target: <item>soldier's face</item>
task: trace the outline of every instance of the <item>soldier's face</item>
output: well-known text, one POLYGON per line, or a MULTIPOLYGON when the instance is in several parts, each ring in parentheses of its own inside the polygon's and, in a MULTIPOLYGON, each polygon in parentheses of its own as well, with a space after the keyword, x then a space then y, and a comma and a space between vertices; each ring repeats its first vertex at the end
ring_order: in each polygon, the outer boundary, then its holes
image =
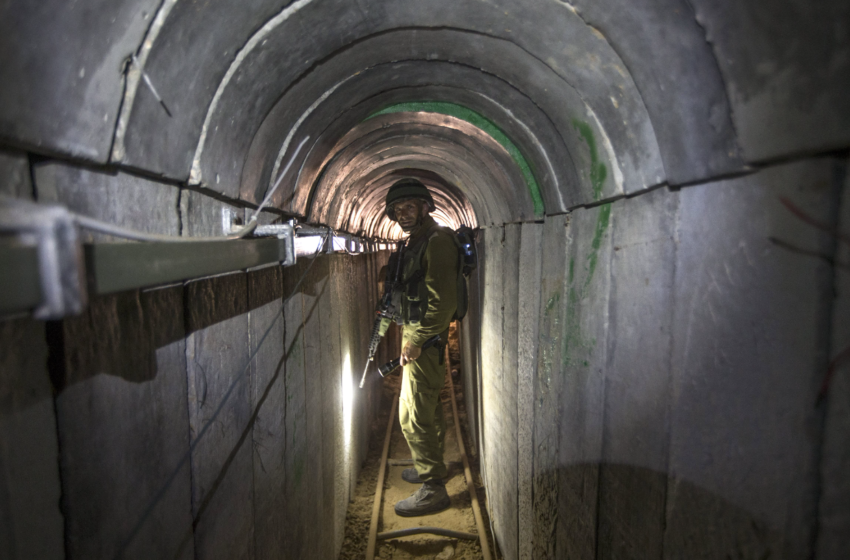
POLYGON ((406 232, 412 231, 416 226, 420 224, 423 216, 423 201, 414 199, 397 202, 393 206, 396 219, 402 229, 406 232))

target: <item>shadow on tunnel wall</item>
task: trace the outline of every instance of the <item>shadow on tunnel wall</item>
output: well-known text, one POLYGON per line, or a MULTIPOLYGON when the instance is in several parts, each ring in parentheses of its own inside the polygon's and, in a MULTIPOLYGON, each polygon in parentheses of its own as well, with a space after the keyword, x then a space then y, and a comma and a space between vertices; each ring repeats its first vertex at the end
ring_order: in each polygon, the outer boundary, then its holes
MULTIPOLYGON (((182 286, 173 286, 150 290, 122 292, 103 296, 92 296, 89 305, 81 315, 48 323, 47 338, 50 347, 49 368, 54 389, 58 395, 67 387, 100 374, 115 376, 134 383, 141 383, 155 379, 157 372, 157 350, 180 340, 193 333, 249 312, 282 297, 282 284, 273 280, 264 269, 252 272, 232 274, 192 282, 182 286)), ((321 278, 306 277, 297 290, 304 295, 320 297, 325 290, 327 273, 321 278)))
MULTIPOLYGON (((259 481, 249 475, 258 456, 256 428, 267 433, 296 390, 290 378, 300 363, 307 324, 315 325, 320 303, 325 306, 331 291, 329 258, 306 260, 285 271, 277 266, 145 292, 129 292, 95 299, 83 316, 51 324, 53 352, 54 372, 63 481, 63 508, 70 557, 124 557, 186 558, 211 552, 205 548, 229 537, 232 541, 223 554, 252 545, 254 531, 259 535, 261 520, 254 521, 252 499, 234 508, 234 499, 259 481), (215 362, 221 350, 233 355, 236 361, 215 362), (283 309, 289 299, 298 300, 291 315, 283 309), (221 532, 221 522, 231 523, 231 530, 221 532), (244 315, 257 309, 249 321, 244 315)), ((271 484, 293 484, 279 465, 258 465, 271 484)), ((291 441, 282 442, 281 457, 298 452, 291 441)), ((254 497, 258 511, 277 497, 254 497)), ((298 539, 288 539, 282 545, 297 551, 302 545, 298 539)), ((288 508, 273 511, 277 525, 288 508)))
POLYGON ((551 527, 552 534, 535 534, 533 558, 695 558, 758 559, 793 557, 792 547, 779 527, 772 527, 763 519, 690 481, 642 467, 615 463, 583 463, 566 466, 537 475, 535 482, 537 488, 548 487, 557 497, 546 505, 557 506, 554 510, 537 501, 534 512, 536 527, 551 527), (615 498, 627 486, 633 495, 642 494, 646 501, 635 500, 626 504, 615 498), (669 502, 675 497, 675 512, 671 506, 658 508, 652 502, 669 502), (656 531, 646 529, 653 526, 656 531))
MULTIPOLYGON (((218 491, 225 484, 229 472, 245 442, 251 437, 259 418, 261 409, 269 397, 275 385, 285 373, 285 365, 297 352, 296 345, 301 342, 300 336, 306 323, 313 317, 328 286, 326 269, 317 276, 307 274, 306 266, 298 266, 296 275, 304 275, 296 291, 286 290, 286 299, 302 294, 316 297, 312 305, 304 311, 303 319, 296 330, 291 336, 292 340, 279 359, 270 378, 262 389, 256 387, 254 392, 260 396, 255 403, 249 419, 233 447, 229 452, 211 483, 205 488, 204 497, 199 497, 194 509, 192 526, 185 529, 176 552, 173 557, 176 560, 185 556, 203 518, 215 501, 218 491)), ((269 268, 249 275, 249 285, 255 288, 248 294, 259 294, 258 298, 251 298, 251 311, 285 296, 280 291, 281 284, 278 270, 269 268)), ((214 321, 208 325, 201 322, 191 324, 198 330, 232 317, 228 312, 222 317, 207 315, 203 317, 214 321)), ((128 540, 131 540, 157 504, 155 500, 145 512, 128 540)), ((193 448, 206 431, 216 420, 215 415, 206 424, 196 439, 191 443, 193 448)), ((191 447, 182 461, 188 461, 193 451, 191 447)), ((118 551, 119 558, 124 554, 125 548, 118 551)), ((218 404, 220 410, 224 402, 218 404)), ((168 480, 166 487, 172 482, 168 480)))
POLYGON ((84 312, 79 316, 48 324, 47 337, 50 348, 49 369, 56 394, 60 394, 69 386, 86 380, 100 373, 116 376, 128 381, 140 383, 154 379, 157 373, 156 350, 186 337, 183 316, 183 286, 179 286, 145 292, 125 292, 94 298, 84 312))

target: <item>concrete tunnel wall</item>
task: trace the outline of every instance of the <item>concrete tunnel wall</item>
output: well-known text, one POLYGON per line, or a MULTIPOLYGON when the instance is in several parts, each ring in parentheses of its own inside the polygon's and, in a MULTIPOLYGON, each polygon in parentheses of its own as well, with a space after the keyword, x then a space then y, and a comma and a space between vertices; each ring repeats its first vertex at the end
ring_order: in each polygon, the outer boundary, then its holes
MULTIPOLYGON (((474 299, 463 328, 465 392, 497 540, 506 558, 845 558, 850 556, 850 406, 846 368, 837 370, 824 400, 816 398, 828 365, 848 340, 846 249, 834 236, 797 218, 778 200, 784 196, 828 229, 850 229, 845 197, 850 129, 850 9, 845 2, 707 2, 695 0, 348 2, 336 0, 205 2, 139 0, 8 3, 0 9, 0 192, 65 205, 76 211, 146 231, 192 236, 221 234, 223 219, 259 204, 302 139, 310 136, 261 219, 293 216, 368 237, 397 236, 381 212, 382 194, 396 176, 418 174, 435 190, 448 222, 480 225, 482 266, 470 280, 474 299), (145 84, 142 69, 169 108, 170 116, 145 84)), ((21 318, 2 322, 3 407, 0 428, 3 503, 0 548, 9 558, 220 557, 331 558, 340 550, 347 495, 363 454, 376 399, 367 392, 352 413, 350 452, 339 391, 363 358, 380 254, 320 256, 257 357, 249 354, 309 262, 96 299, 82 316, 48 324, 21 318)))
MULTIPOLYGON (((369 427, 378 407, 375 379, 351 401, 368 346, 369 319, 377 299, 377 274, 387 257, 383 252, 361 256, 327 255, 286 268, 271 267, 154 289, 120 293, 95 299, 81 316, 49 323, 17 318, 2 323, 4 521, 2 537, 3 558, 330 558, 341 548, 348 500, 367 449, 369 427)), ((133 223, 142 229, 178 233, 180 221, 195 235, 221 234, 221 210, 242 211, 206 196, 119 173, 115 176, 48 162, 34 169, 40 200, 57 200, 76 210, 116 222, 133 223)), ((390 360, 394 335, 377 359, 390 360)))

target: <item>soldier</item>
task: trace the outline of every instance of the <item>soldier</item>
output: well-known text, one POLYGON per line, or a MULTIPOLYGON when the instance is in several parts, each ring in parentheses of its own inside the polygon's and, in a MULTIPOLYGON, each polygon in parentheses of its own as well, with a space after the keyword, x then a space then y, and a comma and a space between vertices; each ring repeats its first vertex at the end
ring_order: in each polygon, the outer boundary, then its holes
POLYGON ((394 510, 400 516, 416 516, 439 512, 451 506, 444 482, 447 472, 443 459, 446 426, 439 395, 445 380, 443 360, 449 325, 456 313, 459 257, 457 246, 451 234, 440 227, 429 214, 435 207, 431 194, 421 182, 415 179, 402 179, 391 186, 386 199, 386 212, 409 236, 402 257, 402 285, 401 312, 403 321, 401 363, 404 367, 399 407, 400 425, 413 457, 415 468, 404 469, 402 476, 405 481, 423 484, 412 496, 397 503, 394 510), (440 343, 423 351, 421 347, 426 340, 440 334, 440 343))

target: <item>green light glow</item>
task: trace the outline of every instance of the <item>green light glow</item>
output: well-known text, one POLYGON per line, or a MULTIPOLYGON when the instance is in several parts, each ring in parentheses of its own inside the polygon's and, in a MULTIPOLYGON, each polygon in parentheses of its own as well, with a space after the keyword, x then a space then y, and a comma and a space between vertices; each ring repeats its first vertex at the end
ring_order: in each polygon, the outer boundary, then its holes
POLYGON ((408 102, 391 105, 371 114, 367 119, 382 115, 403 112, 427 112, 448 115, 468 122, 486 133, 499 143, 510 155, 520 170, 527 184, 533 204, 535 216, 539 217, 543 216, 545 209, 539 186, 528 162, 514 143, 497 125, 477 112, 460 105, 447 102, 424 101, 422 102, 408 102))

